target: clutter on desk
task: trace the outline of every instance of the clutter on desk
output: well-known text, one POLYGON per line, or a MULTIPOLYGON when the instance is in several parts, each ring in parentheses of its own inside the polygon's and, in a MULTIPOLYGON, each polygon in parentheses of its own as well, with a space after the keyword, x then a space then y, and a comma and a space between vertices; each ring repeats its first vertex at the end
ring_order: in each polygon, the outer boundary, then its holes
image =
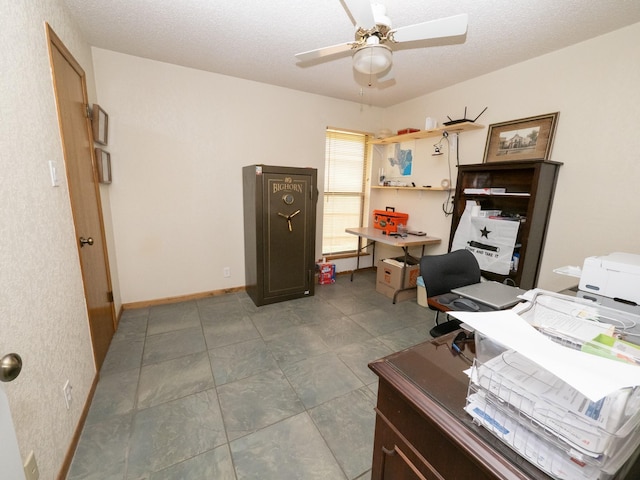
POLYGON ((415 187, 414 183, 405 182, 397 180, 384 180, 382 186, 387 187, 404 187, 402 188, 411 187, 415 187))
POLYGON ((406 213, 396 212, 394 207, 386 207, 386 210, 373 210, 373 224, 374 228, 382 230, 387 234, 397 232, 400 225, 406 226, 408 221, 409 215, 406 213))
POLYGON ((512 310, 486 314, 451 313, 474 330, 476 357, 471 370, 466 410, 476 423, 485 428, 523 457, 556 479, 593 479, 604 480, 612 478, 640 445, 640 345, 620 339, 626 328, 631 328, 640 322, 640 316, 602 306, 580 298, 534 289, 522 296, 528 303, 519 304, 512 310))

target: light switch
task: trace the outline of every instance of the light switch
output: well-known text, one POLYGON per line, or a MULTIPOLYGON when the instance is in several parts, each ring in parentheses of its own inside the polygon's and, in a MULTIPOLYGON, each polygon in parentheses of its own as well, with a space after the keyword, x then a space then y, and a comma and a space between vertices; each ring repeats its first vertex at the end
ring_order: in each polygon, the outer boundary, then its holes
POLYGON ((49 161, 49 162, 51 181, 53 187, 57 187, 60 185, 59 183, 57 171, 57 162, 52 160, 49 161))

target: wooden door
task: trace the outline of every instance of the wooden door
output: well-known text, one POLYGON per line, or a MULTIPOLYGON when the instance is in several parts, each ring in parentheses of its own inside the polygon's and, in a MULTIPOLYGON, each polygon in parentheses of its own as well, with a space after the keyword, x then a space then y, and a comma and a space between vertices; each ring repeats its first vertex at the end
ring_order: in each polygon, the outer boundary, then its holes
POLYGON ((70 197, 89 320, 89 324, 96 367, 99 370, 103 362, 115 330, 115 316, 103 221, 93 147, 90 122, 87 112, 87 97, 85 73, 48 24, 47 33, 55 93, 70 197))

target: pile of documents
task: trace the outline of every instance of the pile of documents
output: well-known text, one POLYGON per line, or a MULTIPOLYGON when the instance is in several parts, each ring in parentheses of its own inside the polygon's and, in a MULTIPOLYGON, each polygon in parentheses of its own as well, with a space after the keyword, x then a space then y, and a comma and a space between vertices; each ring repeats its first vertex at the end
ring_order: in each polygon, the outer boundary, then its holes
POLYGON ((465 409, 476 423, 487 429, 527 460, 556 479, 611 479, 640 445, 640 346, 613 338, 613 326, 602 321, 603 314, 587 305, 561 299, 534 298, 519 314, 517 309, 498 312, 477 313, 455 312, 455 316, 476 332, 476 359, 470 371, 470 387, 465 409))

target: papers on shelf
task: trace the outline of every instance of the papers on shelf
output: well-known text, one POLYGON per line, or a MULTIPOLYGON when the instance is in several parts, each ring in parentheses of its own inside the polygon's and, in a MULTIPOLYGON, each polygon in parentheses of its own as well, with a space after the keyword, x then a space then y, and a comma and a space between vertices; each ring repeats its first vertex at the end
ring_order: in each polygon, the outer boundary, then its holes
POLYGON ((487 195, 500 193, 504 193, 506 192, 506 188, 465 188, 464 191, 465 194, 482 194, 487 195))
POLYGON ((495 187, 493 188, 466 188, 462 191, 466 194, 475 195, 493 195, 516 196, 530 196, 530 193, 522 192, 507 192, 505 188, 499 188, 495 187))
POLYGON ((604 358, 564 347, 552 341, 539 332, 513 310, 491 312, 463 312, 453 311, 448 313, 482 334, 509 349, 514 350, 552 373, 573 387, 592 401, 596 401, 620 389, 640 385, 640 367, 604 358))

